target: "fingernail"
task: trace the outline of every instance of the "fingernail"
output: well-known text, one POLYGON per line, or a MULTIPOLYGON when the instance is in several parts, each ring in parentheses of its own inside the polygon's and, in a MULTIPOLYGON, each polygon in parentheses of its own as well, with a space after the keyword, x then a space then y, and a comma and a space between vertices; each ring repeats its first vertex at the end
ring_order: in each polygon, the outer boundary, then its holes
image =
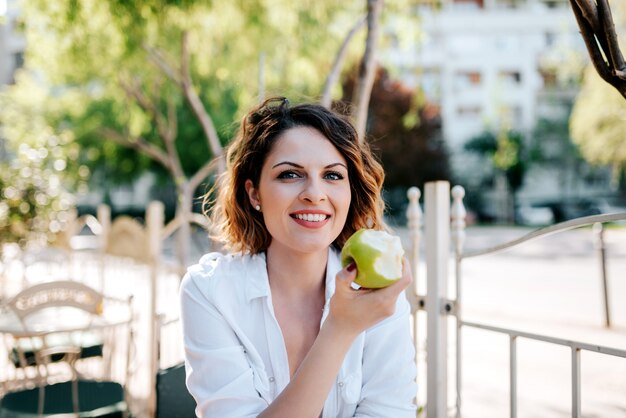
POLYGON ((347 266, 347 271, 351 272, 355 270, 356 268, 356 264, 353 262, 351 263, 347 266))

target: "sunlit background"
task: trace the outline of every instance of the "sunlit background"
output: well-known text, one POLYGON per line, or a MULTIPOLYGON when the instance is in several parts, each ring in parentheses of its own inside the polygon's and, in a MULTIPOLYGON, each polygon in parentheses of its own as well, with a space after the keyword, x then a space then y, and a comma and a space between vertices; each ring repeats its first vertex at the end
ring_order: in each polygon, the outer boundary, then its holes
MULTIPOLYGON (((101 208, 110 209, 109 221, 127 216, 142 227, 148 223, 146 212, 150 201, 163 202, 162 261, 166 277, 161 303, 168 309, 183 269, 206 251, 217 249, 203 230, 202 197, 211 187, 221 166, 213 161, 229 144, 245 111, 267 96, 285 95, 294 103, 321 100, 343 41, 347 47, 328 93, 336 110, 351 112, 366 40, 366 0, 334 1, 253 0, 244 2, 193 0, 0 0, 0 299, 33 282, 29 263, 51 248, 80 252, 103 245, 98 236, 107 225, 101 208), (193 219, 194 229, 185 229, 177 219, 193 219)), ((598 76, 591 63, 568 0, 386 0, 380 17, 376 51, 376 73, 366 120, 366 137, 385 167, 386 218, 407 243, 407 190, 437 179, 464 186, 470 248, 505 241, 536 228, 585 216, 626 211, 626 101, 598 76)), ((568 267, 545 295, 527 275, 503 284, 501 271, 493 281, 470 266, 468 275, 475 287, 467 292, 479 301, 473 307, 485 317, 497 317, 506 309, 489 305, 504 294, 514 300, 507 303, 518 319, 526 314, 535 322, 556 315, 555 298, 571 292, 567 307, 578 314, 575 321, 595 333, 598 298, 592 303, 585 299, 597 283, 596 254, 591 231, 584 231, 543 246, 531 247, 516 258, 495 260, 488 268, 533 266, 533 277, 555 265, 568 267), (546 298, 531 311, 526 300, 539 294, 546 298), (576 270, 584 272, 594 282, 571 279, 576 270), (555 249, 571 249, 570 255, 558 255, 555 249)), ((90 259, 73 271, 77 256, 58 269, 102 278, 103 288, 146 295, 146 276, 133 267, 127 290, 119 284, 119 260, 105 266, 90 259)), ((618 39, 626 39, 626 1, 611 0, 618 39)), ((616 224, 607 240, 615 258, 623 255, 623 226, 616 224)), ((502 394, 490 415, 472 403, 477 416, 503 416, 507 400, 502 394)), ((622 341, 624 311, 616 309, 617 327, 605 341, 622 341)), ((626 383, 613 375, 612 387, 617 393, 626 383)), ((617 375, 621 368, 610 366, 601 373, 617 375)), ((149 391, 143 386, 136 396, 145 397, 149 391)), ((594 390, 600 394, 605 386, 596 383, 594 390)), ((483 370, 476 370, 473 377, 479 380, 483 370)), ((473 346, 478 355, 486 346, 473 346)), ((610 265, 615 277, 619 265, 610 265)))

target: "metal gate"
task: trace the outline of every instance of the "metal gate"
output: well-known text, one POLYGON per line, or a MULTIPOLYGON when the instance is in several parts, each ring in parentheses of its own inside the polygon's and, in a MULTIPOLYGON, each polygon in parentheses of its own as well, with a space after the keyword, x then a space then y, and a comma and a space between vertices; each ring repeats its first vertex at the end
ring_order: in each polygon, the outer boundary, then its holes
MULTIPOLYGON (((519 339, 528 339, 571 348, 571 416, 577 418, 581 416, 581 350, 626 358, 626 350, 617 349, 604 346, 474 322, 464 320, 461 287, 463 261, 469 258, 492 254, 544 236, 588 225, 601 225, 606 222, 626 220, 626 213, 619 213, 590 216, 571 220, 533 231, 522 237, 493 247, 471 252, 464 252, 466 211, 463 204, 464 189, 457 185, 451 191, 448 181, 426 183, 424 204, 425 212, 426 295, 419 295, 414 286, 406 291, 412 307, 416 348, 419 343, 418 315, 421 310, 426 314, 426 401, 425 408, 427 418, 446 418, 451 414, 461 418, 462 394, 462 354, 463 347, 461 330, 465 327, 480 329, 509 336, 509 375, 510 417, 515 418, 518 410, 517 399, 517 345, 519 339), (448 361, 456 362, 456 401, 453 413, 448 408, 448 361), (448 267, 451 243, 453 243, 455 299, 450 299, 448 289, 448 267), (449 317, 454 317, 456 325, 455 358, 449 360, 448 321, 449 317)), ((420 279, 417 275, 419 264, 422 217, 422 211, 419 203, 420 191, 413 187, 408 193, 409 203, 407 215, 410 238, 410 257, 416 282, 420 279)), ((604 281, 605 311, 605 321, 609 324, 609 316, 606 285, 604 281)))

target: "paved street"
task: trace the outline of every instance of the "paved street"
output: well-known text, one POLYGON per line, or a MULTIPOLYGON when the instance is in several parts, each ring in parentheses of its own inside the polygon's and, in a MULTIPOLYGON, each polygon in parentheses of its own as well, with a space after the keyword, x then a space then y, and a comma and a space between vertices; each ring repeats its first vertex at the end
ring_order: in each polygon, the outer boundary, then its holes
MULTIPOLYGON (((606 231, 608 273, 612 328, 605 329, 599 259, 594 247, 594 238, 590 229, 580 229, 537 239, 514 249, 492 255, 468 259, 464 263, 462 284, 464 317, 466 321, 478 322, 561 338, 626 349, 626 305, 623 300, 626 293, 626 229, 606 231)), ((517 392, 518 417, 538 418, 553 417, 571 417, 571 348, 519 338, 517 347, 518 369, 517 392)), ((500 418, 509 416, 509 336, 472 328, 463 328, 463 417, 500 418)), ((582 370, 582 417, 626 417, 626 359, 583 351, 581 358, 582 370)), ((491 246, 525 235, 527 228, 470 228, 467 232, 466 248, 472 250, 491 246)), ((450 362, 450 393, 454 395, 454 363, 450 362)), ((454 323, 451 321, 450 356, 454 358, 454 323)), ((422 265, 418 282, 423 292, 425 275, 422 265)), ((421 396, 424 400, 425 373, 422 369, 421 396)), ((455 289, 451 279, 450 289, 455 289)))
MULTIPOLYGON (((607 229, 606 236, 612 324, 611 330, 604 327, 599 260, 594 245, 594 237, 590 229, 574 230, 534 240, 519 247, 492 255, 468 259, 463 265, 464 320, 484 323, 622 349, 626 349, 626 304, 623 300, 626 293, 626 229, 607 229)), ((463 332, 463 418, 500 418, 509 416, 509 341, 508 336, 466 327, 463 332)), ((571 417, 571 360, 569 348, 519 338, 518 343, 518 418, 571 417)), ((148 269, 127 260, 107 261, 104 290, 107 294, 134 294, 138 315, 136 353, 132 358, 135 377, 129 386, 133 397, 133 409, 137 417, 146 417, 149 369, 147 360, 148 300, 148 269)), ((582 416, 607 418, 626 416, 626 359, 582 352, 582 416)), ((470 250, 487 247, 520 237, 531 230, 522 228, 490 227, 474 227, 467 230, 466 248, 470 250)), ((173 318, 178 312, 177 297, 178 275, 169 273, 160 276, 158 309, 173 318)), ((181 360, 180 335, 175 327, 165 332, 162 348, 162 366, 168 366, 181 360)), ((92 255, 74 258, 73 274, 99 288, 97 262, 92 255)), ((454 322, 450 321, 450 403, 454 403, 454 322)), ((197 233, 192 260, 209 249, 205 234, 197 233)), ((420 323, 420 363, 424 361, 425 330, 423 314, 420 323)), ((420 364, 420 404, 425 400, 425 366, 420 364)), ((425 293, 425 266, 421 264, 417 281, 421 293, 425 293)), ((168 241, 164 249, 164 261, 167 265, 173 257, 172 243, 168 241)), ((453 264, 449 268, 451 294, 454 289, 453 264)), ((407 230, 397 230, 407 247, 407 230)))
MULTIPOLYGON (((516 248, 491 255, 465 260, 463 267, 464 318, 468 321, 484 323, 567 339, 626 349, 626 304, 622 300, 626 294, 626 229, 607 229, 605 233, 611 312, 613 327, 605 329, 599 259, 591 228, 564 232, 533 240, 516 248)), ((466 327, 463 332, 463 418, 500 418, 509 416, 509 341, 508 336, 466 327)), ((571 417, 571 353, 569 348, 519 338, 517 347, 518 367, 518 418, 550 418, 571 417)), ((584 352, 581 357, 582 371, 582 417, 610 418, 626 416, 626 359, 584 352)), ((467 229, 466 250, 481 249, 521 237, 533 229, 510 227, 471 227, 467 229)), ((454 404, 454 322, 450 322, 450 403, 454 404)), ((194 237, 196 256, 209 248, 203 233, 194 237)), ((420 365, 420 402, 425 400, 425 369, 420 365)), ((417 284, 425 294, 425 268, 422 263, 417 284)), ((451 262, 449 290, 454 293, 454 267, 451 262)), ((408 235, 407 229, 397 229, 406 247, 408 235)), ((420 348, 424 347, 425 328, 422 317, 420 348)), ((424 350, 420 350, 420 360, 425 360, 424 350)))

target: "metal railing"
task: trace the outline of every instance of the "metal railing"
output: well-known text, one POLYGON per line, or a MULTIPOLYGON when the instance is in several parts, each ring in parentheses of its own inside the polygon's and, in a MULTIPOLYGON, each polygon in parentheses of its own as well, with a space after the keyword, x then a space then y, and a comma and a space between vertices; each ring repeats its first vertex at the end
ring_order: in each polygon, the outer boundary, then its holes
MULTIPOLYGON (((461 418, 462 394, 462 327, 469 327, 509 335, 509 365, 510 417, 517 418, 517 343, 520 338, 544 342, 571 348, 571 367, 572 417, 581 417, 581 350, 626 358, 626 350, 501 327, 463 320, 462 277, 462 261, 469 258, 496 253, 538 238, 580 227, 593 225, 601 264, 601 275, 604 298, 605 325, 610 326, 610 311, 608 303, 608 289, 606 273, 606 254, 603 236, 602 224, 607 222, 626 221, 626 212, 582 217, 535 230, 517 239, 484 249, 464 252, 466 210, 463 205, 464 189, 456 185, 451 191, 448 182, 426 183, 425 193, 427 294, 420 295, 412 288, 406 292, 413 307, 414 319, 417 323, 418 310, 426 310, 427 346, 427 393, 426 406, 427 418, 448 417, 447 370, 448 357, 447 322, 449 314, 456 317, 456 417, 461 418), (455 263, 455 300, 448 299, 447 278, 450 236, 452 240, 455 263), (450 206, 450 193, 453 197, 450 206)), ((419 191, 415 189, 409 190, 409 206, 407 210, 413 267, 417 276, 417 260, 415 254, 419 253, 421 233, 422 215, 419 205, 419 191)), ((416 347, 418 342, 417 326, 414 335, 416 347)))
MULTIPOLYGON (((463 320, 460 310, 458 308, 456 313, 457 325, 457 342, 460 341, 461 330, 463 326, 472 327, 508 335, 510 346, 509 366, 510 372, 509 388, 510 392, 510 418, 517 418, 517 341, 518 337, 569 347, 571 351, 572 401, 571 417, 581 417, 581 350, 610 355, 626 358, 626 351, 578 341, 569 340, 543 335, 487 325, 463 320)), ((455 247, 456 271, 456 282, 457 292, 461 287, 461 264, 464 259, 492 254, 512 248, 528 241, 580 227, 593 225, 597 232, 601 227, 602 223, 626 220, 626 213, 614 213, 577 218, 535 230, 517 239, 487 248, 474 251, 462 252, 462 243, 458 243, 455 247)), ((456 416, 461 417, 461 374, 462 368, 461 353, 462 347, 457 343, 457 393, 456 416)), ((453 190, 453 207, 462 207, 463 189, 453 190)), ((603 251, 601 254, 602 278, 606 291, 606 259, 603 251)), ((608 295, 605 291, 605 324, 610 325, 608 295)), ((453 219, 453 236, 459 233, 462 228, 461 224, 455 225, 453 219)), ((461 306, 462 302, 459 294, 457 294, 456 306, 461 306)))

